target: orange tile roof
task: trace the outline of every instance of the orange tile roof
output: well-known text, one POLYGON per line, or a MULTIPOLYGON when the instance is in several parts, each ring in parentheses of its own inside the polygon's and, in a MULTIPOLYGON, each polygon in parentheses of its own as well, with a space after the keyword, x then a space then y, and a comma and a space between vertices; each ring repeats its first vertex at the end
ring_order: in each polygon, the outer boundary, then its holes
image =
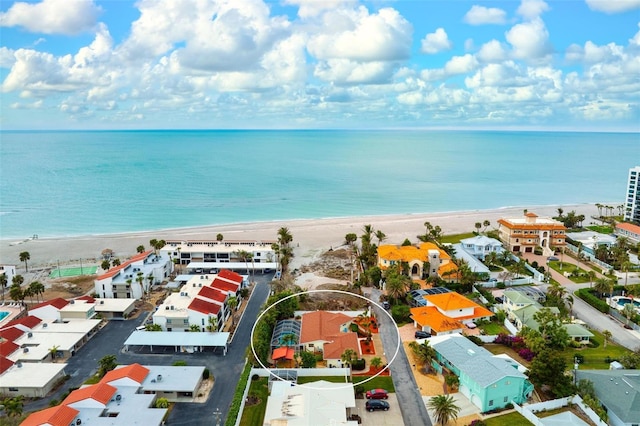
POLYGON ((301 324, 300 343, 302 344, 319 340, 328 340, 327 337, 339 334, 341 325, 351 321, 354 319, 342 313, 333 313, 325 311, 316 311, 302 315, 301 324))
POLYGON ((79 411, 71 407, 64 405, 59 405, 32 413, 21 423, 21 426, 40 426, 44 425, 57 426, 68 426, 73 423, 74 419, 79 413, 79 411))
POLYGON ((118 272, 133 263, 144 259, 154 252, 150 250, 145 252, 138 254, 134 256, 130 259, 119 265, 111 268, 104 274, 97 277, 97 281, 115 276, 118 272))
POLYGON ((8 359, 3 356, 0 356, 0 374, 2 374, 3 373, 13 365, 14 365, 14 362, 8 359))
MULTIPOLYGON (((554 224, 532 223, 513 223, 506 219, 499 219, 497 223, 501 224, 510 229, 536 230, 566 230, 567 228, 561 223, 554 224)), ((565 235, 553 236, 559 238, 565 235)))
POLYGON ((619 228, 627 231, 633 233, 640 235, 640 226, 635 225, 630 223, 618 223, 615 228, 619 228))
POLYGON ((92 399, 99 402, 104 405, 108 403, 117 390, 117 388, 105 383, 100 383, 92 385, 74 391, 73 390, 61 404, 68 405, 87 399, 92 399))
POLYGON ((220 310, 221 306, 217 304, 212 303, 196 297, 192 301, 187 308, 207 315, 212 314, 217 315, 220 310))
POLYGON ((10 341, 13 341, 25 333, 24 331, 16 327, 10 327, 0 331, 0 338, 10 341))
POLYGON ((294 357, 295 352, 293 348, 287 347, 279 347, 274 350, 272 356, 272 360, 278 360, 283 359, 292 360, 294 357))
POLYGON ((112 370, 108 372, 100 381, 100 383, 108 383, 122 378, 127 377, 131 379, 140 384, 142 384, 144 380, 147 376, 150 370, 147 368, 137 363, 135 363, 130 365, 112 370))
POLYGON ((353 332, 343 333, 337 335, 327 337, 330 342, 323 344, 323 359, 339 359, 346 349, 350 349, 354 350, 359 358, 360 354, 360 349, 358 341, 357 334, 353 332))
POLYGON ((410 309, 412 319, 421 326, 428 326, 437 334, 447 331, 451 331, 465 328, 463 323, 456 319, 453 319, 443 314, 435 307, 431 306, 426 307, 418 307, 410 309))
POLYGON ((429 295, 425 295, 424 298, 432 304, 438 307, 442 311, 447 311, 468 308, 480 307, 478 304, 463 296, 455 292, 449 292, 447 293, 429 295))
POLYGON ((457 273, 458 268, 457 265, 452 262, 450 262, 440 266, 438 269, 438 275, 444 278, 445 279, 456 279, 458 274, 457 273))
POLYGON ((57 298, 42 302, 30 308, 30 310, 36 309, 42 307, 51 305, 58 309, 60 309, 66 306, 66 305, 70 303, 66 300, 62 298, 57 298))
POLYGON ((232 271, 225 269, 219 271, 218 276, 218 277, 233 281, 234 282, 240 284, 242 283, 243 279, 241 275, 232 271))
POLYGON ((381 259, 393 261, 404 261, 406 262, 416 261, 428 262, 428 254, 429 250, 438 250, 441 259, 449 260, 450 258, 449 254, 445 251, 441 249, 434 243, 427 242, 425 243, 421 243, 419 247, 411 246, 382 245, 378 247, 378 255, 381 259))

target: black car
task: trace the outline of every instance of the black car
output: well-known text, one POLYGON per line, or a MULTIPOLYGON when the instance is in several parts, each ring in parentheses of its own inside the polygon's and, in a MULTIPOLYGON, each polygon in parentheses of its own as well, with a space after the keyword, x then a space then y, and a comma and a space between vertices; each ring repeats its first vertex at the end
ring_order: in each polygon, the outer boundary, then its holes
POLYGON ((382 306, 385 310, 389 310, 390 309, 390 305, 389 302, 385 301, 382 302, 382 306))
POLYGON ((430 338, 431 336, 431 334, 425 331, 421 331, 419 330, 415 332, 415 338, 417 339, 421 339, 430 338))
POLYGON ((366 401, 365 407, 368 411, 372 412, 375 410, 381 410, 388 411, 390 406, 388 402, 383 400, 377 399, 371 399, 366 401))

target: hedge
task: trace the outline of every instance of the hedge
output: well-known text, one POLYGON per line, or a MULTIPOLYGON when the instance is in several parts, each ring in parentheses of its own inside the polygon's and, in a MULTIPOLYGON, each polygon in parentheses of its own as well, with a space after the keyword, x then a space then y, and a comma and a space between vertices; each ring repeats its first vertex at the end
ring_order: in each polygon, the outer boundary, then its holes
POLYGON ((250 372, 252 367, 250 363, 246 363, 243 372, 242 372, 237 386, 234 395, 227 418, 225 422, 225 426, 234 426, 238 417, 244 393, 248 380, 250 372))
POLYGON ((363 359, 360 359, 352 361, 351 368, 354 370, 359 371, 364 370, 365 366, 365 360, 363 359))
POLYGON ((601 312, 607 314, 609 313, 609 306, 606 301, 601 300, 597 296, 593 294, 593 290, 585 288, 577 291, 576 293, 581 299, 601 312))

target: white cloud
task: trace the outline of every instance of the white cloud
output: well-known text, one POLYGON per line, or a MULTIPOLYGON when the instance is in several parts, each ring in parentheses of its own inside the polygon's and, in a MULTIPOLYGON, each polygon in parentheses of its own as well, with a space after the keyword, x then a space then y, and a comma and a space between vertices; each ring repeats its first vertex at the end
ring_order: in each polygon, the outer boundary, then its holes
POLYGON ((434 54, 446 50, 450 50, 452 47, 452 42, 448 39, 448 35, 443 28, 439 28, 433 33, 428 33, 425 37, 421 42, 421 53, 434 54))
POLYGON ((567 48, 566 59, 571 62, 583 62, 588 64, 592 64, 602 62, 609 62, 623 56, 623 47, 619 46, 614 43, 610 43, 604 46, 599 46, 588 40, 583 47, 574 44, 567 48))
POLYGON ((610 14, 619 13, 628 11, 640 8, 640 0, 586 0, 588 7, 593 10, 603 12, 610 14))
POLYGON ((517 10, 517 14, 518 14, 526 19, 533 19, 537 18, 544 12, 549 10, 549 6, 545 1, 541 0, 523 0, 517 10))
POLYGON ((43 0, 42 2, 33 4, 21 2, 14 3, 6 13, 0 13, 0 26, 8 27, 19 26, 33 33, 56 34, 73 35, 90 30, 94 27, 101 8, 95 5, 92 0, 43 0))
POLYGON ((475 5, 464 15, 464 21, 471 25, 496 24, 504 24, 506 21, 506 13, 504 10, 497 8, 489 8, 482 6, 475 5))
POLYGON ((322 80, 332 82, 337 85, 346 84, 359 84, 382 83, 386 82, 391 76, 393 72, 393 64, 378 61, 361 63, 345 59, 331 59, 317 65, 314 71, 314 75, 322 80))
POLYGON ((550 60, 550 56, 552 48, 549 42, 549 35, 544 24, 541 19, 535 17, 532 21, 518 24, 512 27, 506 34, 507 41, 513 46, 512 53, 515 58, 524 60, 530 62, 542 62, 550 60))
POLYGON ((474 70, 478 67, 478 62, 474 56, 470 54, 466 54, 463 56, 455 56, 450 59, 445 65, 444 69, 448 76, 449 75, 464 74, 470 72, 474 70))
POLYGON ((328 10, 334 10, 348 6, 352 6, 357 3, 357 0, 288 0, 284 0, 284 4, 299 6, 298 17, 305 18, 315 17, 328 10))
POLYGON ((501 62, 507 58, 507 53, 505 49, 502 44, 498 41, 494 39, 484 44, 480 49, 476 57, 481 61, 486 63, 490 63, 501 62))

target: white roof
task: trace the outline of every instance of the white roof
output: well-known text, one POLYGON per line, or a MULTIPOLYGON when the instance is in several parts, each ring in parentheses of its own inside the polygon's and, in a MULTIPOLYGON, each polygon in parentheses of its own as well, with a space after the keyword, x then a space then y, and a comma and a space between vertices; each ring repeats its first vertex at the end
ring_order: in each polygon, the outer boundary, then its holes
POLYGON ((244 269, 257 269, 257 270, 269 268, 275 270, 278 264, 275 262, 267 262, 253 263, 249 261, 248 263, 242 262, 224 262, 226 263, 218 262, 190 262, 186 267, 189 269, 201 269, 205 270, 218 269, 229 269, 233 270, 244 269))
POLYGON ((599 245, 605 244, 610 245, 614 245, 618 239, 614 235, 604 234, 592 231, 585 231, 581 232, 567 233, 566 236, 573 240, 581 243, 587 247, 593 248, 596 243, 599 245))
POLYGON ((69 304, 58 310, 61 312, 79 312, 86 313, 90 311, 90 310, 94 308, 94 303, 84 303, 84 301, 75 301, 69 304))
POLYGON ((464 249, 462 244, 456 242, 453 246, 457 258, 465 260, 472 272, 481 273, 483 272, 488 273, 490 272, 489 268, 474 256, 469 253, 464 249))
POLYGON ((131 308, 131 307, 136 301, 136 299, 105 298, 96 299, 95 306, 95 312, 124 312, 131 308))
MULTIPOLYGON (((119 387, 113 400, 108 402, 105 408, 74 407, 81 412, 77 417, 81 419, 83 424, 103 426, 125 425, 136 425, 145 426, 160 425, 167 409, 149 408, 156 395, 150 394, 141 394, 135 393, 135 388, 119 387), (116 417, 112 417, 104 416, 104 409, 109 413, 118 413, 116 417), (120 395, 120 399, 116 401, 115 396, 120 395)), ((69 405, 73 407, 74 404, 69 405)))
POLYGON ((67 333, 45 332, 33 332, 32 337, 28 337, 28 333, 24 334, 13 342, 20 345, 27 345, 27 348, 19 348, 7 357, 14 362, 18 360, 33 361, 39 361, 44 359, 50 355, 50 349, 56 346, 59 351, 69 351, 73 350, 75 345, 84 338, 85 333, 67 333), (28 349, 28 352, 24 352, 24 349, 28 349))
POLYGON ((195 392, 202 378, 205 366, 164 366, 158 365, 152 366, 144 365, 150 370, 142 385, 145 391, 164 391, 187 392, 195 392), (160 380, 157 379, 160 375, 160 380))
POLYGON ((214 347, 225 346, 229 338, 230 333, 226 332, 175 332, 153 331, 144 331, 134 331, 125 342, 124 345, 145 346, 149 345, 156 346, 201 346, 214 347))
POLYGON ((64 322, 45 321, 41 323, 32 329, 34 335, 39 334, 44 332, 49 333, 88 333, 100 324, 101 320, 93 319, 65 319, 64 322))
POLYGON ((465 244, 471 244, 481 246, 493 245, 493 246, 497 245, 502 246, 502 244, 499 240, 482 235, 478 235, 473 237, 460 240, 460 243, 465 244))
POLYGON ((21 368, 15 364, 8 369, 0 378, 3 387, 41 388, 45 386, 62 371, 66 367, 67 363, 45 363, 23 362, 21 368))
POLYGON ((286 420, 286 426, 306 426, 312 424, 316 426, 343 425, 357 425, 357 421, 347 421, 347 408, 355 407, 355 397, 352 385, 344 383, 331 383, 322 380, 302 385, 295 385, 285 381, 272 381, 271 393, 268 399, 264 420, 264 424, 277 424, 278 420, 286 420))

